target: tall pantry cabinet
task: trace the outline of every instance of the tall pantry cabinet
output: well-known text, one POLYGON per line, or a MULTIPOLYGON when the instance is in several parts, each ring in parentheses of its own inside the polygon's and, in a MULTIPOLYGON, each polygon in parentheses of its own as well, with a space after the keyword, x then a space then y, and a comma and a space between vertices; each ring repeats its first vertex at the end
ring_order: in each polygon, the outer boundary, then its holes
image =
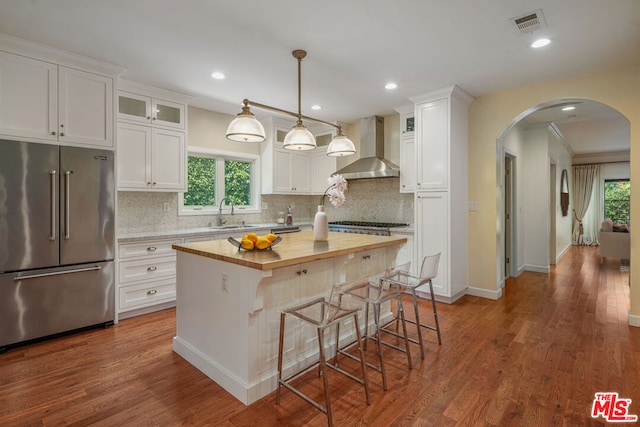
POLYGON ((468 108, 473 98, 455 86, 451 86, 443 89, 411 97, 415 107, 415 158, 417 159, 415 184, 415 245, 417 269, 425 256, 441 252, 438 276, 433 280, 434 291, 440 300, 451 303, 465 294, 469 282, 468 277, 468 108))

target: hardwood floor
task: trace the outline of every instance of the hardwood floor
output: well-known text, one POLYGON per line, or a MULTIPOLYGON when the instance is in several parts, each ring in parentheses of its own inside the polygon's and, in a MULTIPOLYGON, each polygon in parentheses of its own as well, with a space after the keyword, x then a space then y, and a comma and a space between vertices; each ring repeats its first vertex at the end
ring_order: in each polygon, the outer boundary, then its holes
MULTIPOLYGON (((438 304, 443 341, 439 347, 434 333, 427 332, 426 359, 421 362, 417 346, 413 352, 414 370, 406 370, 406 355, 390 349, 386 353, 389 391, 383 392, 379 373, 369 370, 373 404, 367 407, 361 387, 330 371, 335 425, 408 425, 431 426, 463 425, 528 426, 575 426, 604 424, 604 420, 589 417, 595 391, 614 391, 631 400, 630 413, 640 415, 640 329, 627 326, 629 274, 618 271, 619 260, 607 259, 601 266, 597 248, 572 247, 550 274, 528 273, 507 281, 503 298, 499 302, 466 295, 453 305, 438 304)), ((133 426, 215 425, 226 426, 326 425, 325 415, 285 389, 280 406, 275 405, 274 393, 247 408, 171 350, 175 330, 175 310, 167 310, 126 320, 111 328, 94 330, 13 349, 0 356, 0 426, 72 425, 133 426)), ((320 382, 312 375, 302 380, 309 393, 321 394, 320 382)), ((420 310, 428 320, 430 304, 424 300, 420 310)))

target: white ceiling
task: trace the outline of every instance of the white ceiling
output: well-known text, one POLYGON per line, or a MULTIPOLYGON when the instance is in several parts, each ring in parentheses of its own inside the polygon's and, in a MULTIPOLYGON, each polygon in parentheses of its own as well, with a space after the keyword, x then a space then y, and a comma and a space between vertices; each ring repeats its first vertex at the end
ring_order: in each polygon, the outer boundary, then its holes
MULTIPOLYGON (((125 67, 124 78, 194 95, 193 105, 236 115, 244 98, 289 110, 297 110, 297 65, 290 52, 295 48, 309 51, 302 63, 302 114, 329 121, 356 122, 364 116, 394 114, 394 107, 408 104, 407 97, 455 84, 475 97, 504 89, 640 61, 640 0, 495 0, 480 2, 465 0, 323 0, 245 0, 241 1, 171 0, 1 0, 0 5, 0 32, 51 45, 125 67), (519 34, 510 20, 538 9, 543 12, 548 27, 531 34, 519 34), (527 45, 542 35, 554 41, 546 48, 534 50, 527 45), (223 71, 228 78, 219 82, 210 78, 211 71, 223 71), (399 85, 395 91, 386 91, 383 86, 391 80, 399 85), (320 112, 310 110, 312 103, 324 106, 320 112)), ((569 124, 563 130, 568 138, 573 132, 569 124)))

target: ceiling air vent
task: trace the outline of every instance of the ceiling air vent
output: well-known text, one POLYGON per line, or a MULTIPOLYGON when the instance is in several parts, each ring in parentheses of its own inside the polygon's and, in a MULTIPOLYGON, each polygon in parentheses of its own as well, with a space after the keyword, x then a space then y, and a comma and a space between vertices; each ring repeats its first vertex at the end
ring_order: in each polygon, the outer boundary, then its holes
POLYGON ((546 27, 546 23, 541 9, 536 11, 528 13, 522 16, 511 19, 517 31, 523 34, 532 33, 538 30, 546 27))

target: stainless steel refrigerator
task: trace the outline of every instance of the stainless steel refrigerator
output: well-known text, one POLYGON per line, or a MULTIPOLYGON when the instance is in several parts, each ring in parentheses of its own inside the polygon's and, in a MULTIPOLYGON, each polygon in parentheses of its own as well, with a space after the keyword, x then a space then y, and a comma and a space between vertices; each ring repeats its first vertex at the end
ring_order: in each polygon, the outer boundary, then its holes
POLYGON ((23 142, 0 140, 0 351, 19 343, 91 326, 112 324, 115 316, 115 270, 114 266, 115 240, 114 212, 115 198, 114 173, 114 153, 109 151, 23 142))

